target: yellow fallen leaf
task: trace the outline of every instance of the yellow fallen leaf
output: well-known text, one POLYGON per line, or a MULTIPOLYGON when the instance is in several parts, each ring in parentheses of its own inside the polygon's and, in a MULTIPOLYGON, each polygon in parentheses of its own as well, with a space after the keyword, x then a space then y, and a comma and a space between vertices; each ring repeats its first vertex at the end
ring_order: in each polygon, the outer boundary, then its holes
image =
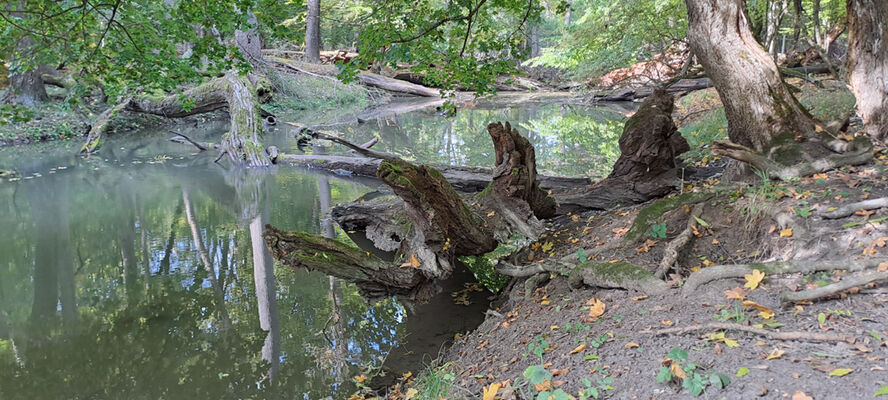
POLYGON ((551 327, 550 325, 550 330, 553 331, 560 329, 558 325, 552 325, 551 327))
POLYGON ((734 348, 739 347, 739 343, 734 339, 728 338, 724 338, 724 343, 730 348, 734 348))
POLYGON ((770 360, 779 359, 785 354, 785 351, 777 348, 775 348, 766 356, 766 360, 770 360))
POLYGON ((703 265, 706 267, 710 267, 716 265, 715 263, 707 259, 706 258, 703 262, 703 265))
POLYGON ((583 351, 587 348, 587 346, 586 344, 582 344, 570 351, 570 354, 576 354, 583 351))
POLYGON ((495 216, 496 212, 495 214, 495 211, 492 211, 488 213, 487 216, 487 217, 491 217, 495 216))
POLYGON ((780 231, 779 236, 782 237, 792 237, 793 235, 793 230, 792 228, 788 228, 780 231))
POLYGON ((605 303, 596 298, 593 298, 586 303, 590 306, 589 317, 596 319, 603 315, 605 311, 606 307, 605 303))
POLYGON ((759 315, 764 319, 772 319, 775 315, 775 313, 771 311, 760 311, 759 315))
POLYGON ((502 384, 499 382, 495 382, 486 387, 483 388, 483 400, 495 400, 497 394, 502 384))
POLYGON ((365 382, 367 379, 368 378, 364 375, 358 375, 360 376, 355 376, 354 379, 356 382, 361 383, 365 382))
MULTIPOLYGON (((639 296, 631 298, 633 299, 631 300, 635 301, 639 301, 644 300, 648 298, 648 296, 639 296)), ((888 264, 887 262, 886 264, 888 264)))
POLYGON ((549 305, 550 303, 550 301, 546 300, 544 300, 539 303, 542 305, 549 305))
POLYGON ((661 324, 662 324, 666 326, 672 326, 673 324, 674 323, 670 320, 661 320, 661 324))
POLYGON ((765 276, 765 273, 755 268, 752 273, 744 275, 747 282, 743 286, 751 290, 756 289, 761 282, 765 276))
POLYGON ((815 179, 827 179, 828 177, 828 175, 824 173, 817 173, 819 174, 814 174, 813 177, 815 179))
POLYGON ((552 387, 551 382, 547 380, 539 384, 535 384, 534 386, 537 391, 538 392, 547 391, 551 389, 552 387))
POLYGON ((832 370, 829 374, 829 376, 832 376, 841 377, 849 374, 854 371, 852 369, 844 368, 839 368, 832 370))
POLYGON ((752 301, 748 300, 744 301, 743 301, 742 305, 746 308, 753 308, 761 312, 771 312, 773 311, 769 308, 765 306, 760 305, 752 301))
POLYGON ((624 345, 624 348, 629 349, 636 348, 640 347, 640 345, 634 342, 632 342, 630 341, 624 345))
MULTIPOLYGON (((406 391, 405 395, 404 400, 410 400, 414 398, 420 392, 416 389, 414 388, 410 388, 406 391)), ((491 397, 490 400, 494 399, 495 398, 491 397)), ((485 400, 489 400, 486 398, 485 396, 485 400)))
POLYGON ((579 215, 572 215, 571 218, 573 222, 578 222, 580 218, 579 215))

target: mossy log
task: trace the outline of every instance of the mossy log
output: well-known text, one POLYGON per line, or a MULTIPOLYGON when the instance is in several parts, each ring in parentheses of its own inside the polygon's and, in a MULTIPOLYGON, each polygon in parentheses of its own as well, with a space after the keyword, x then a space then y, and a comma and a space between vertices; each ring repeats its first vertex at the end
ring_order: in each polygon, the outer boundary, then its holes
POLYGON ((91 129, 86 142, 81 149, 81 153, 88 154, 94 152, 100 147, 102 139, 109 129, 110 122, 122 111, 152 114, 169 118, 179 118, 209 112, 228 107, 232 126, 223 139, 220 149, 227 154, 234 163, 252 166, 266 166, 272 163, 259 138, 262 127, 262 120, 259 103, 270 95, 269 84, 264 77, 249 75, 241 75, 236 71, 232 70, 201 85, 184 91, 182 95, 172 95, 162 96, 142 95, 129 98, 100 115, 91 129))
POLYGON ((605 209, 641 203, 657 197, 661 197, 671 192, 680 185, 677 156, 691 149, 677 129, 671 115, 674 108, 674 97, 662 90, 658 90, 645 100, 639 109, 626 123, 619 144, 621 153, 610 175, 590 188, 559 199, 559 207, 565 210, 592 209, 605 209))
POLYGON ((384 261, 360 249, 352 247, 334 239, 298 232, 285 232, 267 225, 263 234, 266 244, 274 257, 292 268, 303 268, 320 272, 355 283, 363 295, 372 298, 377 298, 394 295, 421 300, 429 297, 431 281, 418 268, 393 266, 390 262, 384 261))

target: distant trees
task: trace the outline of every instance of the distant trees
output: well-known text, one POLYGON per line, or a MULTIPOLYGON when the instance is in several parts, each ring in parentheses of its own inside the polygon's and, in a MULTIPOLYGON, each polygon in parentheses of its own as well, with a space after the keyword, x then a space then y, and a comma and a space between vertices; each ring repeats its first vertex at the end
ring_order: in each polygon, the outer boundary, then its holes
POLYGON ((881 0, 848 0, 849 49, 848 56, 848 66, 850 85, 857 99, 858 113, 863 120, 866 131, 872 138, 885 142, 888 138, 888 2, 881 0))
POLYGON ((308 7, 307 12, 305 38, 305 54, 307 62, 316 63, 320 63, 320 44, 321 40, 320 33, 320 0, 308 0, 307 3, 308 7))

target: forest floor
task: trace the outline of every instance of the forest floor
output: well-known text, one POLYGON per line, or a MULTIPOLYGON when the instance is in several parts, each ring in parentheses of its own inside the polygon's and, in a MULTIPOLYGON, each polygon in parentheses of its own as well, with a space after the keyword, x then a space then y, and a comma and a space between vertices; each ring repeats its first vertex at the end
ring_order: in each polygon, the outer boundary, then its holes
MULTIPOLYGON (((743 185, 721 185, 717 178, 689 183, 684 190, 715 193, 704 205, 691 242, 681 253, 676 270, 666 278, 674 288, 663 297, 622 290, 585 289, 571 290, 565 277, 559 275, 526 297, 523 284, 514 285, 503 293, 501 303, 475 331, 456 340, 440 361, 440 367, 420 382, 424 396, 430 381, 443 398, 480 398, 484 388, 508 380, 496 398, 536 398, 538 390, 525 382, 542 368, 553 376, 547 384, 577 397, 585 389, 596 388, 601 398, 642 399, 692 398, 688 387, 682 388, 676 370, 657 378, 675 362, 689 376, 684 385, 692 386, 693 372, 700 375, 696 384, 706 388, 702 398, 793 398, 836 399, 869 398, 888 390, 888 288, 868 285, 814 301, 781 302, 782 293, 817 288, 843 279, 842 261, 888 256, 888 210, 863 211, 844 218, 825 219, 819 213, 849 203, 888 196, 888 155, 881 149, 875 163, 782 183, 764 181, 743 185), (716 280, 687 295, 680 290, 689 272, 721 265, 810 258, 836 261, 836 271, 805 274, 767 275, 753 290, 745 286, 750 278, 716 280), (658 336, 657 331, 711 323, 732 323, 774 331, 842 334, 851 340, 838 342, 776 339, 740 331, 709 328, 658 336), (789 227, 782 227, 770 217, 775 211, 793 216, 789 227), (728 381, 724 389, 715 386, 728 381)), ((662 214, 650 215, 649 203, 634 207, 559 217, 551 222, 549 234, 516 255, 523 265, 572 255, 617 241, 620 245, 589 259, 602 262, 624 261, 655 270, 664 256, 665 245, 688 225, 690 207, 679 206, 662 214), (626 240, 632 227, 642 234, 635 240, 626 240), (635 221, 642 212, 644 221, 635 221)))

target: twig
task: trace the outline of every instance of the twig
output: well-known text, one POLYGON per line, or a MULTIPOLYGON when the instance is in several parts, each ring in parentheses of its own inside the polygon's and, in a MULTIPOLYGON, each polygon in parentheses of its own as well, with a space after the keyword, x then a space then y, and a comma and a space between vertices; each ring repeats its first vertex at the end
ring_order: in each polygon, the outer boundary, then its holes
POLYGON ((205 146, 193 140, 187 136, 183 134, 180 133, 176 136, 184 139, 184 140, 198 148, 201 151, 205 151, 209 149, 205 146))
POLYGON ((218 163, 221 158, 226 154, 227 154, 227 150, 221 150, 219 154, 214 161, 214 163, 218 163))
POLYGON ((836 209, 836 210, 820 213, 820 217, 827 219, 834 219, 843 218, 852 215, 856 212, 862 210, 870 210, 888 207, 888 197, 881 197, 883 198, 871 199, 844 205, 836 209))
POLYGON ((849 289, 867 284, 874 281, 888 280, 888 271, 874 273, 856 276, 848 277, 839 282, 815 289, 796 292, 787 292, 782 295, 782 300, 786 302, 794 302, 817 299, 835 294, 849 289))
POLYGON ((703 208, 703 203, 696 204, 688 217, 687 227, 665 247, 663 258, 655 275, 659 278, 665 277, 667 273, 674 265, 678 259, 680 250, 690 242, 693 237, 693 227, 696 223, 697 218, 702 214, 703 208))
POLYGON ((732 323, 725 323, 715 322, 713 323, 701 324, 684 327, 671 328, 650 332, 655 336, 674 334, 684 334, 690 332, 706 330, 730 330, 747 332, 777 340, 801 340, 825 342, 852 342, 853 338, 848 336, 809 332, 775 332, 760 328, 732 323))

